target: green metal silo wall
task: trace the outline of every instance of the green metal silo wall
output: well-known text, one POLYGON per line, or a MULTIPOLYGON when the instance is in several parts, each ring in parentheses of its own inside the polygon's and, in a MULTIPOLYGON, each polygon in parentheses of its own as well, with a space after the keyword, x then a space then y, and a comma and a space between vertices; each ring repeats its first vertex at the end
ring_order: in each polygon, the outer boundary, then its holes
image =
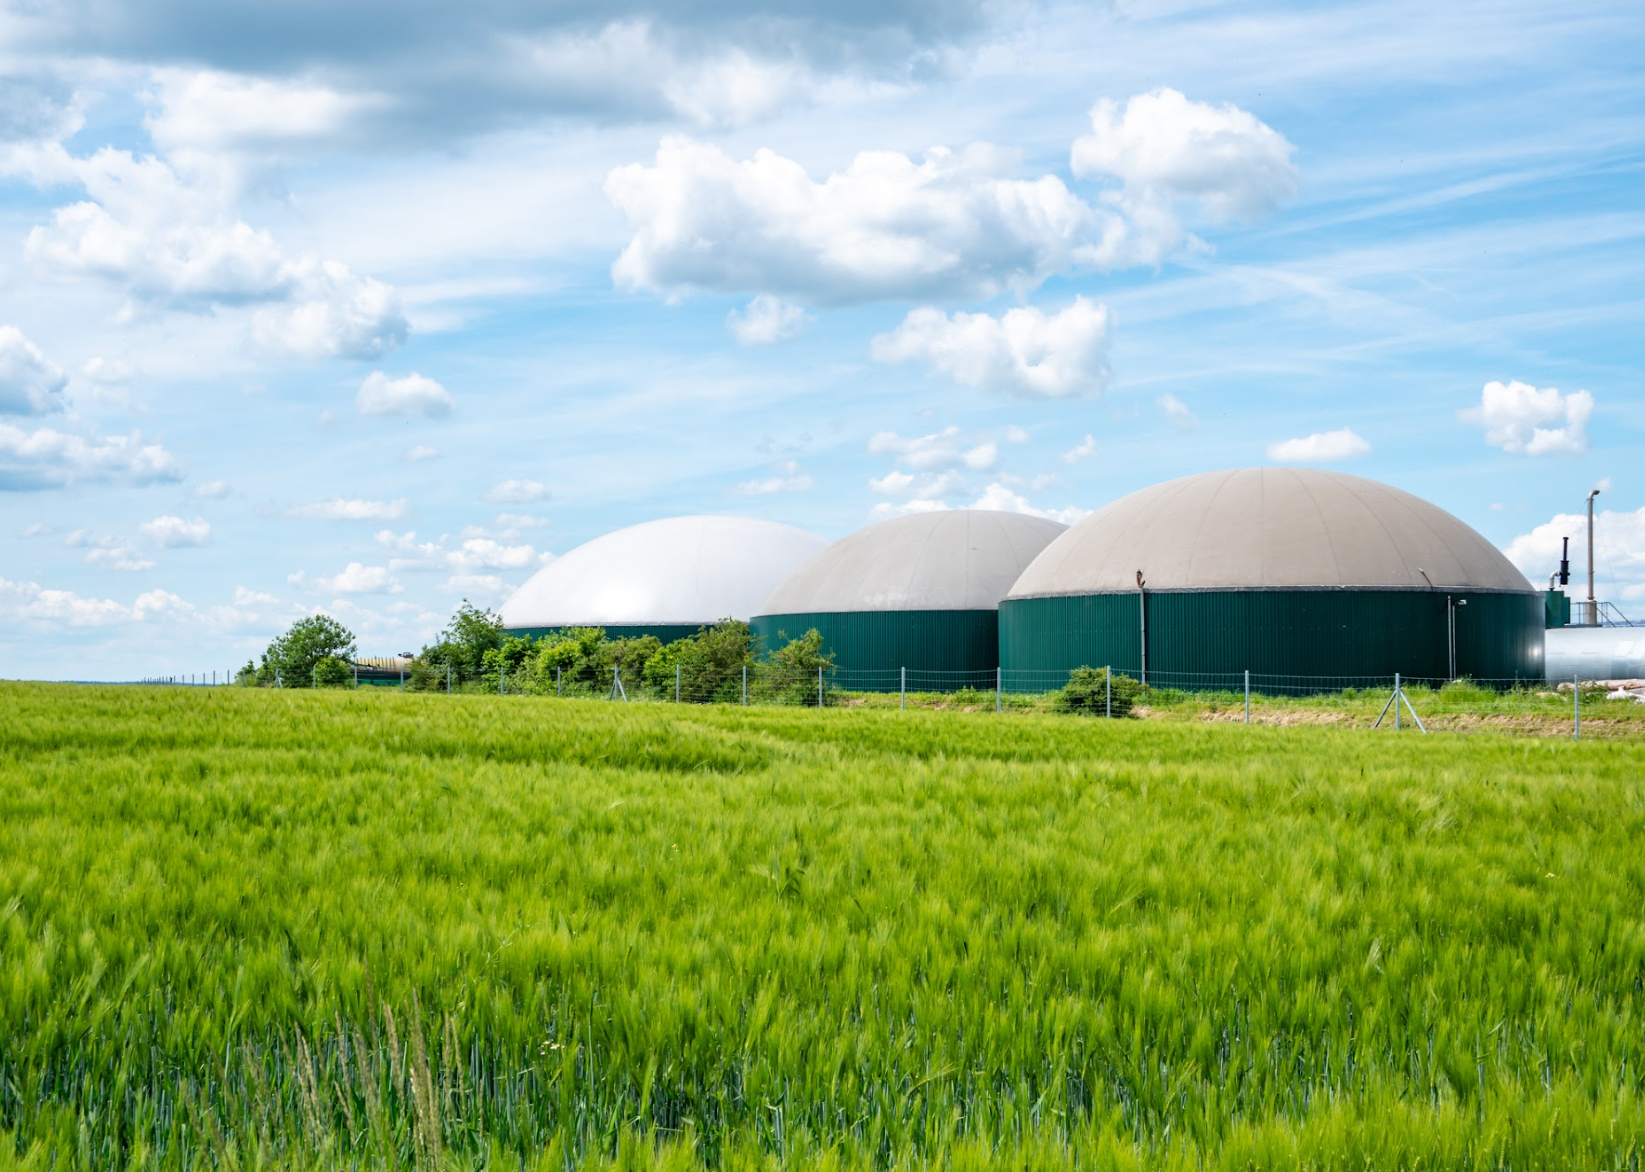
POLYGON ((823 637, 823 653, 834 653, 838 685, 849 690, 898 690, 901 669, 907 668, 911 690, 953 690, 967 686, 993 686, 993 674, 998 664, 999 646, 998 611, 990 610, 928 610, 800 613, 757 616, 750 624, 766 655, 815 627, 823 637))
MULTIPOLYGON (((1347 687, 1354 677, 1390 677, 1396 672, 1414 679, 1444 679, 1450 675, 1446 593, 1410 590, 1264 589, 1217 591, 1150 591, 1146 594, 1149 681, 1183 687, 1234 687, 1247 670, 1273 687, 1277 676, 1338 680, 1347 687)), ((1058 686, 1053 680, 1075 667, 1111 665, 1116 672, 1136 676, 1141 672, 1140 594, 1124 593, 1007 599, 1000 607, 1000 656, 1009 686, 1026 691, 1058 686)), ((1457 675, 1482 680, 1543 679, 1544 600, 1535 593, 1456 591, 1450 597, 1467 601, 1456 609, 1457 675)))
MULTIPOLYGON (((649 635, 654 636, 665 644, 696 635, 703 628, 703 624, 608 624, 602 626, 607 638, 612 640, 637 638, 649 635)), ((506 635, 536 639, 557 635, 563 631, 577 628, 561 627, 519 627, 503 629, 506 635)))

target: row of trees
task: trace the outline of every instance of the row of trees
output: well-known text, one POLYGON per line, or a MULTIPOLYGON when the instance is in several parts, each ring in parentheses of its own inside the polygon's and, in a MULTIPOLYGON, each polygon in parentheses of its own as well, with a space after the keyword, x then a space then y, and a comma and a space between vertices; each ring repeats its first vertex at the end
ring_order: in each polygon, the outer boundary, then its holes
MULTIPOLYGON (((741 701, 746 682, 750 701, 816 704, 818 672, 833 668, 833 655, 822 652, 822 637, 815 629, 785 642, 767 658, 747 623, 727 619, 667 645, 654 637, 612 638, 601 628, 569 628, 539 639, 507 635, 497 614, 464 600, 441 635, 414 656, 405 673, 406 688, 421 691, 465 690, 568 695, 609 695, 619 680, 626 695, 704 703, 741 701)), ((355 636, 334 618, 320 614, 299 620, 264 651, 260 663, 246 663, 238 682, 249 686, 338 687, 353 681, 356 652, 355 636)), ((1055 709, 1070 713, 1127 716, 1144 693, 1143 685, 1131 678, 1087 667, 1076 669, 1054 700, 1055 709)))
MULTIPOLYGON (((746 671, 751 699, 814 703, 817 673, 833 666, 833 656, 822 654, 822 638, 816 630, 786 642, 766 660, 747 623, 729 619, 700 630, 696 635, 665 644, 653 636, 612 638, 601 628, 570 628, 539 639, 507 635, 497 614, 464 600, 441 635, 412 658, 406 672, 406 688, 423 691, 454 689, 576 695, 607 695, 619 680, 625 693, 699 702, 739 701, 746 671)), ((357 650, 354 634, 330 616, 319 615, 301 619, 266 648, 259 663, 247 662, 238 681, 249 686, 315 687, 341 686, 352 681, 357 650)))
POLYGON ((740 700, 746 671, 751 699, 814 702, 816 674, 833 666, 833 657, 822 653, 822 636, 815 630, 786 643, 765 660, 748 623, 727 619, 699 630, 697 634, 665 644, 652 635, 613 639, 601 627, 569 628, 538 638, 507 635, 496 615, 465 602, 440 637, 416 656, 408 671, 407 688, 438 691, 461 683, 476 684, 483 690, 568 695, 607 695, 620 684, 624 694, 699 702, 732 702, 740 700))

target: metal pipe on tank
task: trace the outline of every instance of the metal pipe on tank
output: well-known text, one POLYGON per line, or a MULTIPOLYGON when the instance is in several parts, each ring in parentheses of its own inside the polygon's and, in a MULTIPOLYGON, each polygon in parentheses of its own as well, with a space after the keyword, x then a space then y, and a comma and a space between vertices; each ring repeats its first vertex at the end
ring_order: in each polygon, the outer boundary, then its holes
POLYGON ((1145 580, 1142 569, 1138 569, 1135 573, 1139 596, 1140 638, 1141 661, 1140 682, 1145 688, 1147 684, 1147 670, 1148 648, 1145 580))
POLYGON ((1587 496, 1588 579, 1587 601, 1589 626, 1599 626, 1599 621, 1594 586, 1594 501, 1601 489, 1595 488, 1587 496))

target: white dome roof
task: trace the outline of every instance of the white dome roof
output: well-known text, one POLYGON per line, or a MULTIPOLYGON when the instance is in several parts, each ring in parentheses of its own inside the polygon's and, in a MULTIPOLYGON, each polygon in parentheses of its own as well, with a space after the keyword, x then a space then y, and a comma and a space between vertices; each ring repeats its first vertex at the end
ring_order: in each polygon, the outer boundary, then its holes
POLYGON ((625 625, 711 624, 728 617, 747 620, 775 586, 827 545, 822 538, 792 526, 758 519, 717 516, 691 516, 647 522, 612 532, 577 547, 540 570, 501 606, 505 628, 625 625))
POLYGON ((876 524, 843 538, 802 567, 766 600, 761 615, 908 610, 994 610, 1023 570, 1066 526, 1032 516, 984 510, 954 510, 911 515, 876 524))
POLYGON ((1327 588, 1342 587, 1446 588, 1530 592, 1529 582, 1488 540, 1452 515, 1419 498, 1385 484, 1337 472, 1269 467, 1207 473, 1173 480, 1131 494, 1086 517, 1043 551, 1009 592, 1012 598, 1135 590, 1139 568, 1149 589, 1327 588))

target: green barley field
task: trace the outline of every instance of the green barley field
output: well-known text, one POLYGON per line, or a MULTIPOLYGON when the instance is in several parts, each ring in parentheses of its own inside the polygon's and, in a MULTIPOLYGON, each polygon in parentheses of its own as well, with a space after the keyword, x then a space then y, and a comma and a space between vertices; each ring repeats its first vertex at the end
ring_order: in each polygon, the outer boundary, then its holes
POLYGON ((1645 738, 1567 739, 927 711, 701 708, 510 697, 0 685, 0 1168, 169 1169, 585 1168, 1638 1169, 1645 1145, 1645 738))

